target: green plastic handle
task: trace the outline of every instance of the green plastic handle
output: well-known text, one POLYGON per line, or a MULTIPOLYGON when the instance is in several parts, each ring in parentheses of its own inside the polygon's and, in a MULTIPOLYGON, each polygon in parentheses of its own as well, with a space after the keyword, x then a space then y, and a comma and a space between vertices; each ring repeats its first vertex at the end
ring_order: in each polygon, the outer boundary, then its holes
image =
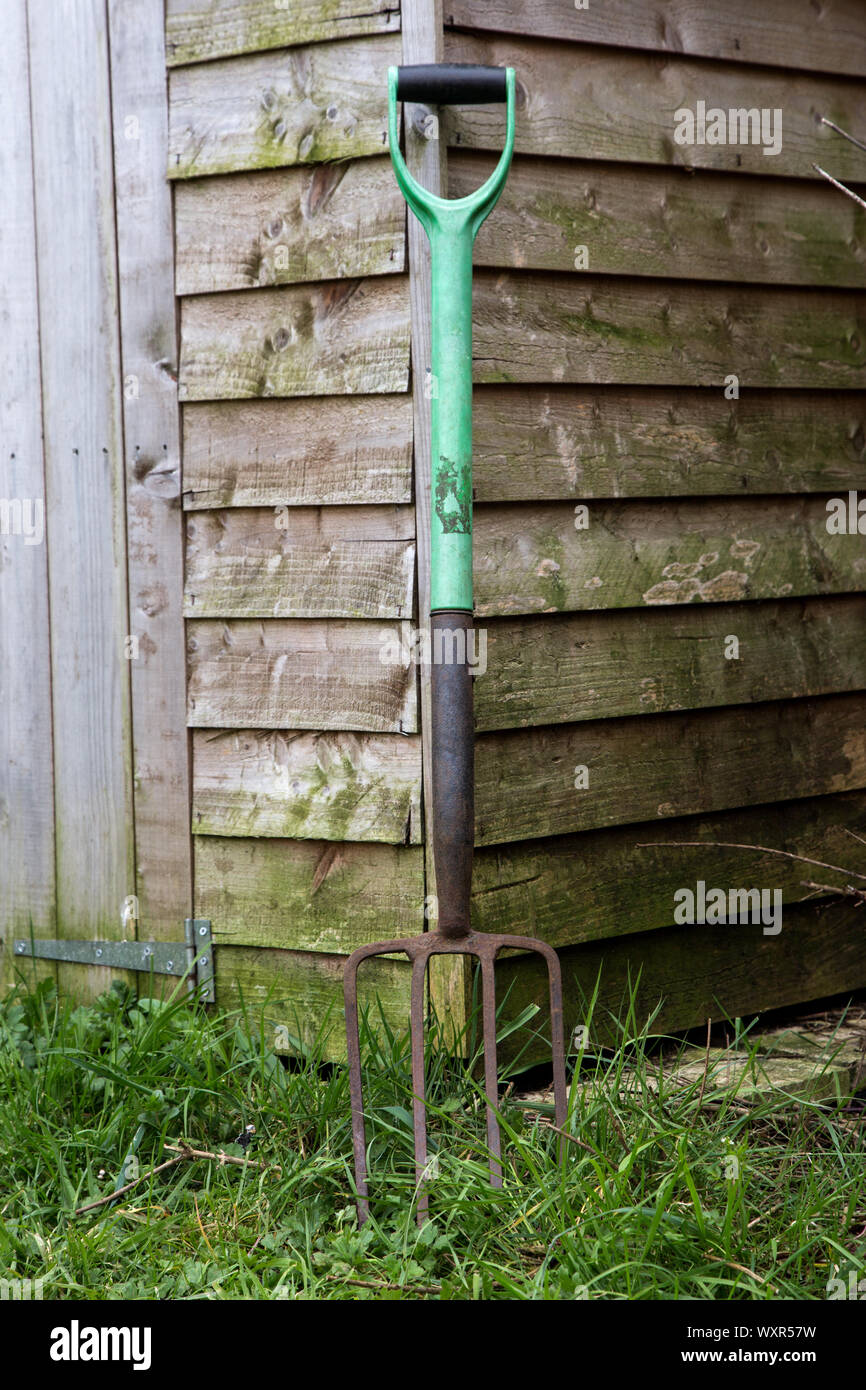
POLYGON ((431 405, 432 478, 431 535, 431 611, 473 611, 472 564, 472 253, 475 236, 501 195, 512 157, 515 131, 515 72, 506 68, 506 135, 504 149, 494 172, 478 190, 458 200, 444 199, 423 189, 409 172, 399 146, 397 114, 398 68, 391 67, 388 74, 390 151, 396 179, 410 209, 422 225, 430 243, 432 291, 431 366, 427 384, 431 405))

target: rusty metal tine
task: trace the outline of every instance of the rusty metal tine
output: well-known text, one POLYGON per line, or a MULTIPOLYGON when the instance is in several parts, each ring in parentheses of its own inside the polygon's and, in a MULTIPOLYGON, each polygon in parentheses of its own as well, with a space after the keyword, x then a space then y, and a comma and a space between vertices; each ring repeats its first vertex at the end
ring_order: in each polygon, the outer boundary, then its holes
POLYGON ((428 1207, 428 1195, 426 1190, 427 1144, 426 1113, 424 1000, 427 959, 426 955, 420 955, 413 960, 411 988, 410 1029, 412 1068, 413 1115, 416 1179, 418 1192, 417 1219, 419 1226, 426 1220, 428 1207))
POLYGON ((355 1180, 357 1197, 358 1225, 363 1225, 369 1216, 369 1205, 366 1166, 366 1147, 357 992, 357 973, 361 961, 353 955, 347 960, 344 972, 344 999, 353 1137, 355 1180))
POLYGON ((483 1035, 487 1136, 491 1186, 498 1188, 502 1186, 501 1137, 496 1111, 498 1104, 495 989, 494 957, 486 952, 481 958, 483 1035))
MULTIPOLYGON (((550 1006, 552 1055, 555 1111, 555 1120, 558 1128, 563 1131, 567 1120, 568 1103, 566 1082, 561 969, 558 957, 552 949, 548 948, 544 953, 548 966, 550 1006)), ((559 1136, 560 1159, 564 1161, 566 1144, 564 1136, 559 1136)))

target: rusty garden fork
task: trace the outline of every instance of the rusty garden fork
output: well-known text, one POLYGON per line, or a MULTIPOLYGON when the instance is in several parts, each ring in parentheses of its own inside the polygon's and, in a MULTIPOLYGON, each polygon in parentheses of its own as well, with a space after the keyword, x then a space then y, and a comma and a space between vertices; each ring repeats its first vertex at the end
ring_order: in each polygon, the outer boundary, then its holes
POLYGON ((505 182, 514 145, 515 77, 513 69, 446 64, 389 69, 389 128, 391 156, 398 184, 430 241, 432 294, 431 371, 432 506, 431 511, 431 652, 432 836, 438 899, 438 925, 431 933, 363 946, 349 956, 343 973, 357 1198, 360 1223, 369 1217, 357 988, 358 966, 372 956, 403 952, 411 962, 410 1028, 418 1224, 427 1217, 427 1142, 424 1051, 426 971, 432 955, 459 954, 477 957, 481 968, 486 1123, 491 1185, 502 1186, 501 1142, 496 1110, 498 1104, 494 962, 501 949, 538 952, 548 965, 556 1126, 562 1131, 567 1117, 561 974, 555 950, 535 938, 473 932, 469 923, 474 829, 474 730, 471 662, 474 658, 472 571, 472 324, 472 248, 477 231, 497 202, 505 182), (506 102, 506 142, 495 171, 478 190, 459 200, 445 200, 424 190, 409 173, 398 144, 397 103, 402 100, 438 104, 506 102))

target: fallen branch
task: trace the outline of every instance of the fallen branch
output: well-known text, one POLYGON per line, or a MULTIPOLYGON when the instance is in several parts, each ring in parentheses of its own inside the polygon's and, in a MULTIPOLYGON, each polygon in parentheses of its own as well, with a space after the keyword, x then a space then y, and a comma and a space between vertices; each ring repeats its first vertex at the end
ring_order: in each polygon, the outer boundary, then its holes
POLYGON ((182 1144, 178 1145, 164 1144, 165 1151, 178 1153, 185 1158, 199 1158, 217 1161, 222 1165, 226 1163, 244 1167, 254 1167, 264 1171, 272 1170, 280 1173, 282 1169, 278 1166, 226 1154, 222 1151, 217 1152, 194 1149, 182 1144))
POLYGON ((221 1151, 217 1152, 193 1149, 183 1144, 164 1144, 164 1150, 177 1155, 145 1171, 137 1178, 99 1199, 75 1209, 75 1215, 82 1214, 116 1200, 146 1180, 185 1161, 193 1159, 209 1159, 224 1164, 253 1167, 263 1171, 272 1170, 280 1174, 280 1167, 249 1159, 228 1155, 221 1151))
POLYGON ((826 885, 810 881, 801 881, 801 886, 834 895, 845 895, 852 896, 858 899, 857 907, 866 901, 866 890, 860 889, 848 884, 841 886, 826 885))
POLYGON ((117 1199, 147 1179, 184 1161, 186 1155, 182 1154, 177 1157, 167 1160, 142 1174, 137 1178, 117 1189, 108 1195, 75 1209, 75 1215, 87 1212, 117 1199))

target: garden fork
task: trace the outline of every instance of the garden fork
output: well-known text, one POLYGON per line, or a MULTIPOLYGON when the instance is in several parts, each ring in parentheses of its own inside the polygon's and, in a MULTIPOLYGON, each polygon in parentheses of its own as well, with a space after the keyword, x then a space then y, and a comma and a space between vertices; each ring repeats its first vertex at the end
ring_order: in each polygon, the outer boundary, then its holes
POLYGON ((357 990, 358 966, 372 956, 403 952, 411 962, 410 1028, 418 1224, 427 1217, 427 1144, 424 1052, 426 971, 431 956, 448 954, 476 956, 481 966, 486 1123, 491 1185, 503 1185, 498 1115, 494 961, 501 949, 537 952, 546 960, 549 984, 556 1126, 562 1131, 567 1117, 561 974, 555 950, 535 938, 474 932, 469 924, 474 829, 474 730, 471 662, 474 658, 472 571, 472 466, 471 447, 472 251, 475 235, 502 193, 514 146, 515 76, 513 69, 446 64, 389 69, 389 131, 391 156, 397 181, 409 206, 425 230, 430 243, 432 288, 431 371, 432 506, 431 511, 431 640, 432 834, 438 901, 437 929, 418 936, 359 947, 348 959, 343 972, 357 1199, 360 1224, 369 1216, 357 990), (477 191, 459 200, 446 200, 424 190, 411 176, 398 146, 397 101, 443 104, 506 102, 506 142, 495 171, 477 191))

